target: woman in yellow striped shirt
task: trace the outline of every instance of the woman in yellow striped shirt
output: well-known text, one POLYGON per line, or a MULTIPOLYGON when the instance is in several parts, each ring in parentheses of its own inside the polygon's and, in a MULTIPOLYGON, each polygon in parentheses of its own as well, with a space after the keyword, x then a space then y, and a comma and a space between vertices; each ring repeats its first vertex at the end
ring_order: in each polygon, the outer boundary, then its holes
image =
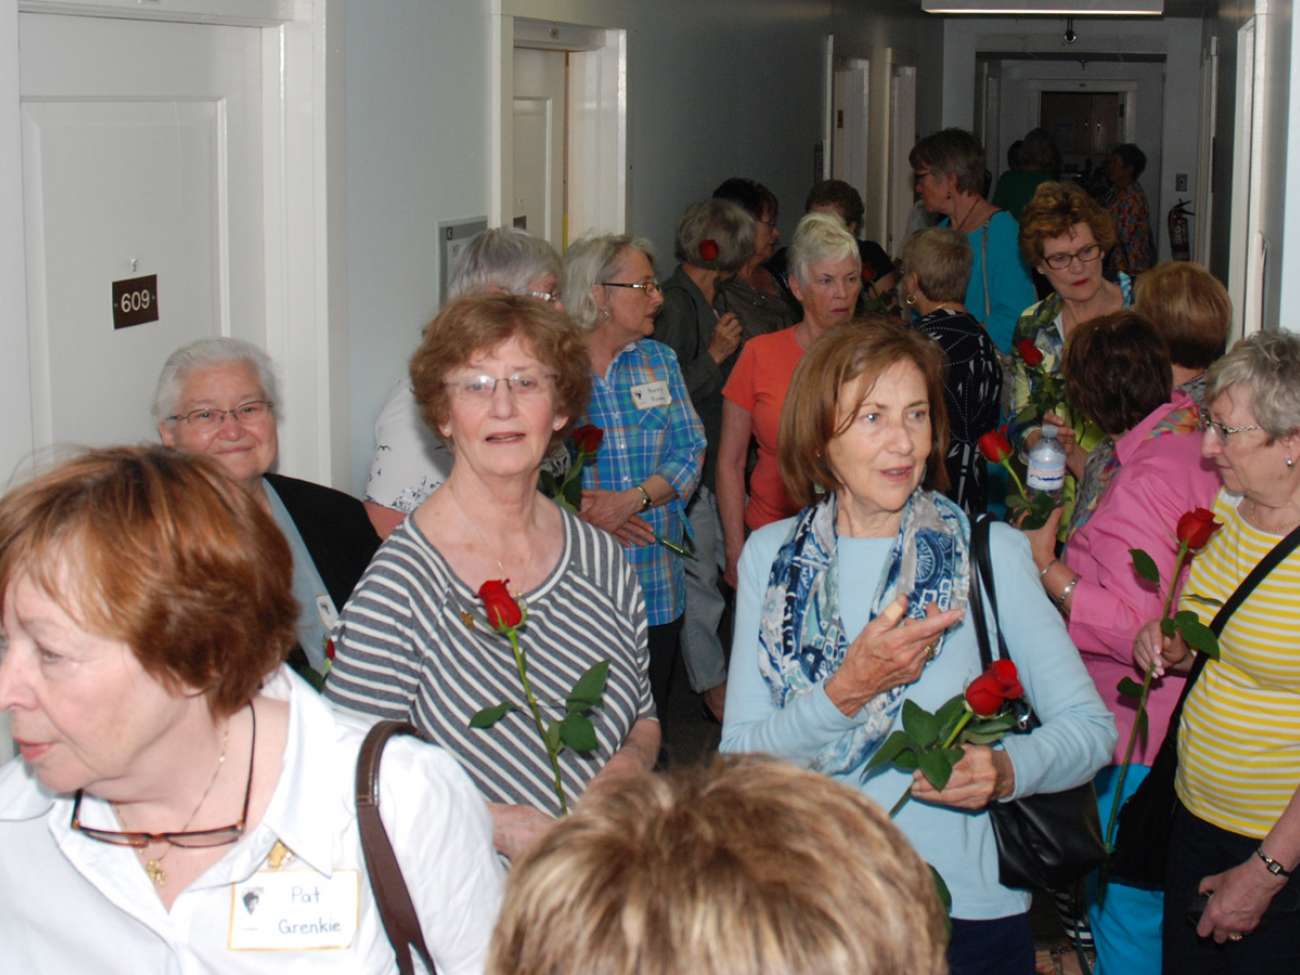
MULTIPOLYGON (((1276 567, 1229 619, 1219 637, 1220 659, 1208 661, 1188 698, 1179 731, 1176 789, 1179 804, 1172 832, 1165 900, 1163 970, 1167 973, 1300 973, 1300 881, 1292 878, 1300 856, 1300 548, 1276 567), (1186 918, 1197 894, 1211 895, 1195 927, 1186 918)), ((1216 610, 1192 595, 1225 602, 1254 566, 1300 522, 1300 336, 1286 333, 1261 333, 1241 342, 1208 371, 1202 456, 1217 467, 1224 486, 1215 503, 1216 518, 1224 525, 1195 560, 1180 603, 1208 623, 1216 610)), ((1161 638, 1158 620, 1145 625, 1135 639, 1134 660, 1144 670, 1154 659, 1157 673, 1189 670, 1194 655, 1180 638, 1161 638)))

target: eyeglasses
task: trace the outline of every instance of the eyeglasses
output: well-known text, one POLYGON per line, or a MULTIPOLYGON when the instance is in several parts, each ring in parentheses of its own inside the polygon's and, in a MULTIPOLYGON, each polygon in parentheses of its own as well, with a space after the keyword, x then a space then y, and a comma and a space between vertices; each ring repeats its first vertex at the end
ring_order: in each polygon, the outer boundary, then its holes
POLYGON ((445 386, 454 394, 469 400, 489 400, 494 396, 498 383, 505 382, 510 393, 517 397, 526 398, 538 395, 547 391, 555 377, 553 374, 516 373, 506 377, 495 377, 483 374, 445 381, 445 386))
POLYGON ((557 291, 551 291, 529 290, 523 292, 524 296, 530 297, 548 303, 554 303, 560 300, 561 293, 557 291))
POLYGON ((648 294, 653 293, 662 293, 662 289, 660 284, 656 279, 649 278, 644 280, 630 283, 620 282, 601 282, 605 286, 610 287, 629 288, 643 291, 648 294))
POLYGON ((211 829, 174 832, 152 833, 140 831, 113 831, 85 825, 79 821, 79 812, 84 792, 79 789, 75 795, 70 827, 97 841, 115 845, 142 849, 153 843, 164 843, 181 848, 197 849, 212 848, 233 844, 243 835, 246 826, 250 804, 256 741, 256 709, 249 705, 252 724, 248 778, 241 813, 237 822, 228 826, 211 829))
POLYGON ((228 410, 209 408, 196 409, 183 414, 167 416, 167 420, 185 422, 193 428, 200 430, 217 430, 225 421, 226 416, 232 416, 239 424, 247 426, 256 424, 266 418, 272 412, 273 404, 270 400, 251 400, 228 410))
POLYGON ((1052 269, 1061 270, 1070 266, 1076 259, 1081 263, 1090 263, 1100 259, 1102 251, 1100 245, 1093 243, 1082 248, 1078 251, 1073 253, 1057 253, 1044 257, 1044 263, 1052 269))
POLYGON ((1199 418, 1198 424, 1203 434, 1212 432, 1218 436, 1220 440, 1226 442, 1231 435, 1262 429, 1257 425, 1229 426, 1215 420, 1206 412, 1202 412, 1199 418))

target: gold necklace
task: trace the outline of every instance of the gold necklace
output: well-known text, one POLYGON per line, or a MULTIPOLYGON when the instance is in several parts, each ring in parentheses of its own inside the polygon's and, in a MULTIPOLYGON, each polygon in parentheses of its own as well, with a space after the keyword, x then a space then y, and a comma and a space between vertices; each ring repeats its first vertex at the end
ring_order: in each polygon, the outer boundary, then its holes
POLYGON ((504 582, 507 578, 507 574, 503 564, 493 553, 493 549, 487 542, 485 537, 475 521, 470 516, 460 501, 458 494, 453 485, 448 482, 448 489, 454 503, 465 520, 473 530, 484 550, 496 563, 501 573, 500 577, 504 582))
MULTIPOLYGON (((178 832, 183 833, 188 831, 211 792, 226 758, 229 739, 230 721, 226 722, 222 738, 222 746, 217 763, 207 786, 190 816, 178 832)), ((148 858, 143 849, 136 850, 138 856, 144 861, 143 867, 147 875, 157 888, 162 888, 167 883, 167 874, 161 865, 171 851, 172 845, 168 843, 162 854, 155 858, 148 858)), ((123 819, 119 809, 118 814, 119 820, 123 819)))

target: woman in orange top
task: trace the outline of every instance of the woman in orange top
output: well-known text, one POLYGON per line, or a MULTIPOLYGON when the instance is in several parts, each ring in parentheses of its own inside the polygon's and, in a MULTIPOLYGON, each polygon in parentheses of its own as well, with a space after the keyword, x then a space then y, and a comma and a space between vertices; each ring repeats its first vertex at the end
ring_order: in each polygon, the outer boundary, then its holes
POLYGON ((725 578, 734 588, 736 567, 747 531, 789 516, 798 510, 786 494, 777 463, 777 436, 782 405, 797 363, 814 341, 830 328, 851 320, 861 287, 861 261, 856 241, 837 217, 816 212, 805 215, 797 226, 790 252, 790 287, 803 306, 803 319, 791 328, 751 338, 744 347, 723 391, 724 400, 716 479, 717 498, 725 541, 726 563, 725 578), (745 468, 751 437, 757 444, 758 460, 750 478, 748 501, 745 492, 745 468))

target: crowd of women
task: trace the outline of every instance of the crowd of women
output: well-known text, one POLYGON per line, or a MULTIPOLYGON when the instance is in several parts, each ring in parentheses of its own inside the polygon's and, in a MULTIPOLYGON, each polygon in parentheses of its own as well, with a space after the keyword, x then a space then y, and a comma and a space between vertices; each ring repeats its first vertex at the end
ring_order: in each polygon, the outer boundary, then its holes
POLYGON ((1111 216, 1074 184, 1041 180, 1017 217, 983 197, 984 151, 970 134, 948 129, 919 141, 911 156, 919 199, 941 222, 908 240, 897 265, 858 237, 863 203, 845 183, 817 184, 787 248, 779 250, 777 198, 758 182, 736 177, 684 211, 675 240, 676 267, 661 284, 649 242, 630 236, 586 236, 563 255, 519 230, 488 230, 472 243, 379 420, 366 500, 275 473, 278 395, 273 364, 258 348, 229 338, 193 342, 167 359, 153 403, 161 446, 90 450, 15 487, 0 501, 1 698, 21 757, 0 771, 0 960, 19 971, 277 971, 297 951, 318 971, 394 971, 392 934, 353 786, 362 740, 377 718, 411 723, 435 748, 406 737, 391 744, 378 779, 383 821, 430 953, 440 971, 862 971, 887 948, 907 970, 1026 974, 1036 967, 1028 888, 1003 882, 991 806, 1094 784, 1101 822, 1144 781, 1168 732, 1178 757, 1168 873, 1153 891, 1115 879, 1059 894, 1082 962, 1105 972, 1295 972, 1300 957, 1300 689, 1300 555, 1232 594, 1300 524, 1300 338, 1266 331, 1226 349, 1232 309, 1222 286, 1197 265, 1170 262, 1133 278, 1102 273, 1117 240, 1111 216), (963 746, 944 780, 872 757, 921 709, 937 712, 985 671, 975 611, 983 601, 1035 718, 1016 733, 963 746), (1007 418, 1014 451, 1030 450, 1050 423, 1067 449, 1069 488, 1045 524, 972 529, 998 496, 981 443, 1007 418), (721 728, 721 751, 772 755, 811 772, 741 758, 659 785, 665 708, 678 661, 721 728), (1194 649, 1161 618, 1176 612, 1215 627, 1217 653, 1194 649), (1180 521, 1207 508, 1219 525, 1185 566, 1180 521), (823 814, 875 849, 913 848, 870 862, 828 835, 823 814), (952 926, 945 947, 926 862, 947 882, 952 926), (1129 550, 1141 549, 1176 600, 1135 569, 1129 550), (1151 681, 1145 716, 1117 686, 1151 681), (799 888, 774 862, 809 876, 825 879, 799 888), (867 914, 839 916, 860 895, 867 914), (734 589, 732 635, 721 624, 734 589))

